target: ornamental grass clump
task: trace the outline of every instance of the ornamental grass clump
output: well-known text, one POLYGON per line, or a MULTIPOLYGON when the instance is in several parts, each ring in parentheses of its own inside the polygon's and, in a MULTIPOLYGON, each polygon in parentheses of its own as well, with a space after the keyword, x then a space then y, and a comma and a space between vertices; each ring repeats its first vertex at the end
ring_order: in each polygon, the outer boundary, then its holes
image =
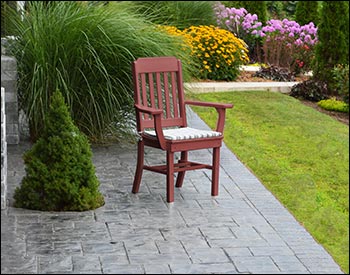
POLYGON ((15 189, 14 200, 15 198, 15 207, 47 211, 83 211, 98 208, 104 204, 104 199, 102 195, 99 191, 99 182, 95 174, 95 169, 91 161, 92 154, 88 140, 73 123, 61 92, 57 91, 51 96, 51 102, 49 111, 46 117, 42 136, 23 157, 26 168, 26 174, 22 181, 20 186, 15 189))
MULTIPOLYGON (((129 124, 122 123, 126 113, 133 112, 133 97, 131 63, 139 57, 160 56, 175 56, 183 61, 189 57, 189 53, 177 47, 177 39, 162 32, 138 15, 134 14, 123 5, 116 3, 105 5, 90 5, 81 1, 28 1, 28 11, 23 16, 23 20, 10 16, 14 27, 13 32, 16 36, 16 40, 11 45, 11 55, 16 56, 18 67, 18 90, 20 106, 24 111, 29 120, 30 136, 33 141, 40 137, 47 112, 52 92, 59 88, 66 100, 72 117, 77 127, 93 141, 98 142, 102 141, 107 137, 118 137, 120 127, 129 128, 129 124)), ((184 75, 188 70, 184 61, 184 75)))
POLYGON ((194 76, 200 79, 221 80, 232 81, 236 79, 240 72, 239 69, 240 66, 249 62, 248 51, 247 46, 244 41, 238 38, 232 33, 226 30, 215 27, 211 25, 212 26, 192 26, 181 31, 174 27, 163 27, 170 33, 177 36, 182 36, 186 39, 184 41, 190 46, 194 64, 197 68, 197 74, 194 76))

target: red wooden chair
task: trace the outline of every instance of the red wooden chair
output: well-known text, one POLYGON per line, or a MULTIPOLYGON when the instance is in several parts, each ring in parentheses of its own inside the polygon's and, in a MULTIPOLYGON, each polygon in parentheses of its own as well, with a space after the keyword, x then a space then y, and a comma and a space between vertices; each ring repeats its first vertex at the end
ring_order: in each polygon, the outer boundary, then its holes
POLYGON ((133 72, 134 92, 136 115, 137 130, 141 136, 138 144, 137 165, 134 179, 132 192, 136 194, 139 190, 143 169, 148 170, 166 175, 167 187, 167 202, 174 202, 174 173, 178 173, 176 181, 176 187, 181 187, 183 182, 185 171, 205 168, 212 169, 212 177, 211 196, 218 196, 218 188, 220 153, 220 148, 222 144, 226 108, 233 108, 232 104, 213 103, 205 102, 189 101, 184 99, 184 93, 181 61, 173 57, 153 57, 149 58, 140 58, 133 62, 132 67, 133 72), (187 127, 185 104, 208 107, 208 106, 216 108, 218 116, 216 131, 206 131, 187 127), (148 166, 144 164, 144 146, 148 146, 161 149, 166 151, 166 165, 148 166), (188 151, 202 149, 213 148, 213 152, 212 165, 193 162, 188 160, 188 151), (174 152, 181 152, 180 160, 174 164, 174 152))

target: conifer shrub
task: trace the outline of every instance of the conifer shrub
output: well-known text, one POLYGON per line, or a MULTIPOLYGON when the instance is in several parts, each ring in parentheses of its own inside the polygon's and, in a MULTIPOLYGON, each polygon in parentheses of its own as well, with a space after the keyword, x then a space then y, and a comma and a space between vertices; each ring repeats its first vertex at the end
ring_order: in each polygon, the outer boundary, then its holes
POLYGON ((295 16, 295 21, 299 23, 300 25, 304 25, 308 24, 312 22, 316 25, 318 24, 319 20, 319 9, 318 11, 319 2, 317 1, 297 1, 296 5, 295 16))
POLYGON ((334 87, 334 80, 332 74, 330 73, 334 67, 339 64, 349 64, 349 15, 348 13, 350 4, 345 1, 323 1, 320 16, 320 22, 318 26, 318 36, 319 42, 316 46, 315 58, 313 66, 313 75, 317 78, 327 82, 330 87, 334 87))
POLYGON ((24 154, 23 157, 26 168, 26 174, 22 180, 21 185, 16 188, 14 196, 15 201, 14 206, 16 207, 48 211, 81 211, 94 209, 104 205, 104 199, 102 195, 99 191, 99 182, 95 174, 95 169, 91 161, 92 154, 90 146, 87 138, 73 123, 61 92, 58 90, 52 95, 48 113, 45 120, 42 136, 38 139, 31 149, 24 154))

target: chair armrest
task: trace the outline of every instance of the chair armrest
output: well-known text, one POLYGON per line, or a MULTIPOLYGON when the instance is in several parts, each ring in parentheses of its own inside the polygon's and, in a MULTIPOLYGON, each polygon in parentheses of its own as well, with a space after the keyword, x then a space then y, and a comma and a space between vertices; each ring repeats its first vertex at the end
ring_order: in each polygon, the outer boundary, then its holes
POLYGON ((153 116, 154 123, 154 127, 158 140, 160 146, 164 151, 166 148, 166 143, 163 132, 161 122, 161 115, 163 112, 163 110, 149 107, 144 106, 137 104, 134 105, 138 112, 141 112, 149 114, 153 116))
POLYGON ((227 108, 232 108, 233 106, 233 104, 223 103, 206 102, 194 101, 186 100, 185 103, 186 104, 200 106, 207 107, 222 108, 226 109, 227 108))
POLYGON ((218 119, 216 127, 216 131, 223 133, 225 120, 225 116, 226 112, 225 112, 227 108, 232 108, 233 106, 233 104, 225 103, 217 103, 209 102, 191 101, 188 100, 184 102, 186 104, 198 106, 207 107, 215 107, 218 113, 218 119))
POLYGON ((158 115, 164 112, 160 109, 153 108, 144 106, 137 104, 133 105, 135 106, 137 110, 142 112, 145 113, 153 115, 158 115))

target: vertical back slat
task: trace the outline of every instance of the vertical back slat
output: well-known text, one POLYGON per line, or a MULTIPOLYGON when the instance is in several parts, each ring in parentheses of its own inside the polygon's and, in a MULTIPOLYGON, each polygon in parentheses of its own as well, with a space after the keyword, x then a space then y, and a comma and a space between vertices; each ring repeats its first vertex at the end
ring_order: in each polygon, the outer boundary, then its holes
POLYGON ((176 61, 178 62, 177 80, 178 96, 178 105, 180 109, 180 116, 182 119, 184 127, 185 126, 187 126, 186 117, 186 113, 184 101, 184 92, 182 82, 183 84, 182 73, 182 66, 180 60, 176 61))
MULTIPOLYGON (((162 109, 163 109, 163 101, 162 90, 161 75, 158 71, 156 74, 156 81, 157 97, 158 104, 157 108, 162 109)), ((164 118, 164 113, 163 116, 164 118)))
POLYGON ((175 72, 171 72, 171 79, 172 97, 173 105, 174 117, 177 118, 179 116, 177 100, 177 91, 176 76, 175 72))
POLYGON ((166 118, 171 118, 170 103, 169 88, 168 77, 168 73, 166 72, 165 71, 163 75, 164 83, 164 92, 165 96, 166 110, 166 118))
POLYGON ((149 107, 156 108, 155 103, 155 99, 154 88, 153 75, 152 73, 148 73, 149 86, 150 100, 151 106, 149 107))
MULTIPOLYGON (((140 73, 141 79, 141 91, 142 95, 141 96, 142 100, 141 104, 147 106, 147 93, 146 80, 146 76, 143 72, 141 75, 140 73)), ((149 117, 149 115, 145 113, 144 115, 144 119, 148 119, 149 117)))

